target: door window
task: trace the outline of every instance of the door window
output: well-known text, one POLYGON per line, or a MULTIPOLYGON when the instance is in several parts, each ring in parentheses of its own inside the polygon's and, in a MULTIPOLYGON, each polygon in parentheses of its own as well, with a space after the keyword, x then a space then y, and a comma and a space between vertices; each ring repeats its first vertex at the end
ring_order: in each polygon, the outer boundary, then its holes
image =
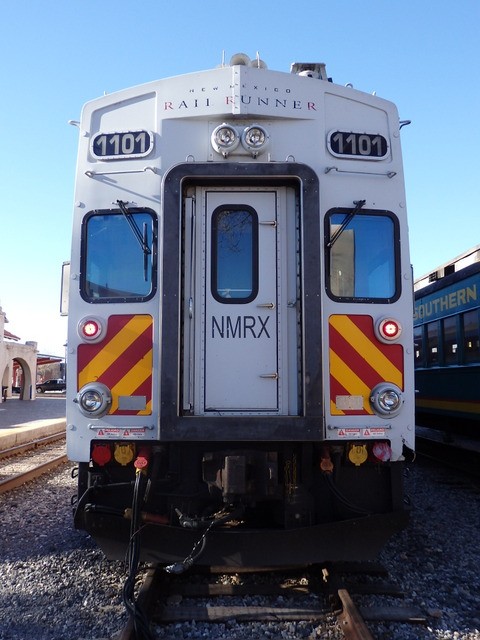
POLYGON ((258 216, 253 208, 245 205, 229 205, 216 208, 212 216, 212 260, 211 281, 212 295, 218 302, 239 304, 251 302, 257 296, 258 290, 258 216))

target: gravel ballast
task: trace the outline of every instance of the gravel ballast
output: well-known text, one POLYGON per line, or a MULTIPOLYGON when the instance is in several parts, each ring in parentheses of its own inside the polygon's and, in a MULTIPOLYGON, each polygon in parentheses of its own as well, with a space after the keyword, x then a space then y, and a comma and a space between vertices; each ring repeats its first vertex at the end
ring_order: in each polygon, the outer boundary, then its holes
MULTIPOLYGON (((86 533, 73 530, 70 497, 75 491, 75 481, 70 478, 70 464, 53 473, 9 494, 0 495, 0 640, 96 640, 112 638, 127 620, 120 593, 126 576, 124 564, 107 560, 86 533)), ((390 578, 405 590, 406 598, 395 603, 416 606, 424 612, 428 621, 426 626, 394 623, 368 624, 374 637, 384 640, 418 640, 431 639, 480 640, 480 556, 478 549, 480 522, 480 493, 468 482, 452 482, 450 471, 413 464, 407 479, 407 489, 413 506, 410 526, 391 540, 378 559, 389 569, 390 578)), ((193 622, 156 627, 158 638, 219 638, 240 639, 281 638, 334 639, 343 637, 332 617, 322 625, 300 622, 239 624, 234 621, 218 624, 193 622)), ((352 597, 360 606, 384 602, 370 596, 352 597)))

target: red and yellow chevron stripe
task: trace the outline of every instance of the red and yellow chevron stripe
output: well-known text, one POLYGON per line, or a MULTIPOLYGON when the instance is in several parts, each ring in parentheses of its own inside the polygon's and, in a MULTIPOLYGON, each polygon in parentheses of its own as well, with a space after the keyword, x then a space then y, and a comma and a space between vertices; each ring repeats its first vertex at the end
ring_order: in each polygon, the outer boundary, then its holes
POLYGON ((105 339, 95 344, 81 344, 78 349, 78 389, 90 382, 97 381, 105 384, 112 391, 112 404, 108 414, 123 415, 150 415, 152 411, 152 375, 153 353, 153 318, 149 315, 115 315, 109 317, 105 339), (119 409, 119 397, 145 396, 146 404, 144 409, 136 410, 119 409))
POLYGON ((378 383, 386 381, 393 383, 403 390, 403 346, 396 344, 384 344, 375 337, 373 317, 364 315, 333 315, 329 317, 330 399, 331 415, 359 415, 374 414, 369 402, 371 391, 378 383), (349 401, 341 402, 341 398, 352 398, 353 408, 345 408, 349 401))

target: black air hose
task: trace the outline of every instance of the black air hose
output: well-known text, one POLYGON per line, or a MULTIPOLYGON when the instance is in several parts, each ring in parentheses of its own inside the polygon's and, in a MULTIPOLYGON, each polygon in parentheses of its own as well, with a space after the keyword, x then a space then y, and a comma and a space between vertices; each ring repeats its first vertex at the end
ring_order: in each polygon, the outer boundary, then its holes
POLYGON ((123 587, 122 595, 124 604, 132 619, 137 640, 154 640, 148 619, 135 597, 134 593, 136 577, 140 558, 140 539, 139 534, 141 527, 141 505, 143 501, 147 484, 146 476, 139 470, 137 471, 134 488, 134 492, 132 504, 132 515, 130 529, 130 537, 126 557, 126 562, 128 570, 128 575, 123 587))

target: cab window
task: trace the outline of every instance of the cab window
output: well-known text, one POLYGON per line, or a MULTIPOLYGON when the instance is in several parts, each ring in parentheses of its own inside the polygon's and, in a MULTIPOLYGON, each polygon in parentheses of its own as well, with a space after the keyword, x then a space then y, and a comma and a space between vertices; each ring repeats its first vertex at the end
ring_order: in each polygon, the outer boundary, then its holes
POLYGON ((399 298, 400 292, 399 263, 399 232, 398 221, 394 215, 389 212, 358 212, 353 215, 350 209, 339 209, 328 212, 326 219, 326 251, 327 291, 332 299, 357 302, 367 301, 392 302, 399 298))
POLYGON ((123 210, 90 212, 84 219, 82 231, 82 260, 81 293, 83 298, 91 303, 109 302, 142 301, 151 298, 155 292, 156 250, 156 217, 153 211, 135 208, 128 209, 124 206, 123 210))

